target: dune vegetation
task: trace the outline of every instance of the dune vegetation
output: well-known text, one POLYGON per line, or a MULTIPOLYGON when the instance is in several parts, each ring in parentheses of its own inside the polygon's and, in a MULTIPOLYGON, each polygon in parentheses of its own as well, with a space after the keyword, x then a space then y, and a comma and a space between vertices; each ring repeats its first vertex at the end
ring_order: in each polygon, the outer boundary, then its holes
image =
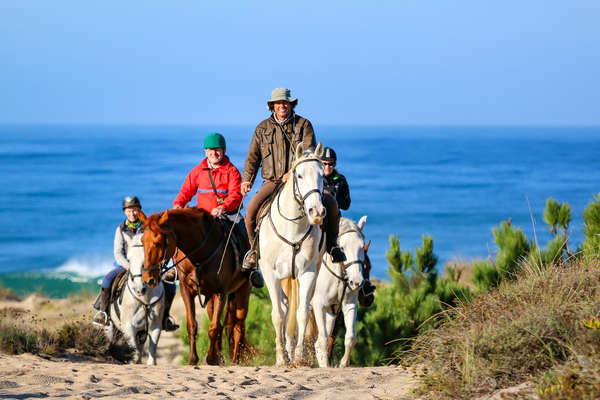
POLYGON ((568 238, 570 210, 567 204, 559 205, 554 199, 548 199, 543 218, 555 236, 544 249, 525 237, 522 231, 506 221, 493 231, 498 250, 495 261, 481 261, 473 264, 473 280, 478 289, 471 302, 464 302, 437 315, 437 328, 420 332, 410 350, 398 359, 408 363, 420 363, 423 367, 420 394, 428 398, 451 398, 464 399, 529 382, 533 393, 544 399, 594 399, 600 396, 600 280, 600 240, 600 196, 587 206, 583 213, 585 240, 574 249, 570 248, 568 238))

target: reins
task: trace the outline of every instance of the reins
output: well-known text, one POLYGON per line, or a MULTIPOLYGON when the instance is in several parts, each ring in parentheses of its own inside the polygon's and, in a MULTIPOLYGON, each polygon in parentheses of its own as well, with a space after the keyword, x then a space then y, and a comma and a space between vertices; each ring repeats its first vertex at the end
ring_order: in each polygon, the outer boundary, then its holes
MULTIPOLYGON (((296 172, 296 167, 301 163, 314 161, 320 163, 320 160, 316 158, 307 158, 297 162, 292 170, 292 190, 294 198, 299 208, 300 212, 299 216, 291 219, 282 214, 279 203, 281 195, 281 191, 276 195, 277 197, 276 202, 279 215, 287 221, 294 222, 306 217, 306 214, 304 208, 304 203, 308 197, 315 192, 319 194, 319 195, 322 202, 322 193, 318 188, 309 190, 306 194, 302 195, 299 191, 296 172)), ((267 215, 272 229, 279 239, 292 247, 292 279, 296 279, 296 270, 295 259, 300 250, 302 244, 312 231, 313 225, 310 225, 308 229, 300 240, 295 242, 291 242, 279 233, 276 228, 272 218, 272 207, 267 215)))
POLYGON ((293 218, 289 218, 284 215, 281 211, 280 204, 280 196, 278 195, 276 200, 278 212, 280 216, 288 221, 293 222, 301 219, 306 216, 304 208, 304 203, 309 196, 314 193, 318 193, 321 201, 322 201, 322 192, 318 189, 312 189, 305 194, 304 196, 299 192, 299 188, 297 179, 296 168, 299 164, 306 162, 314 161, 320 163, 320 160, 315 158, 309 158, 298 161, 292 170, 292 190, 294 198, 298 206, 300 213, 299 217, 293 218))
MULTIPOLYGON (((134 274, 129 270, 126 271, 128 276, 125 284, 128 290, 135 300, 143 306, 144 310, 144 316, 146 323, 146 327, 148 327, 148 319, 151 309, 163 298, 165 294, 165 290, 163 285, 163 290, 160 296, 155 300, 153 302, 147 303, 140 298, 133 290, 129 284, 130 280, 129 278, 135 279, 137 277, 142 277, 142 273, 134 274)), ((132 245, 132 247, 143 247, 143 244, 135 244, 137 245, 132 245)), ((120 296, 119 303, 120 305, 122 302, 122 296, 120 296)), ((148 268, 147 270, 157 268, 148 268)))
MULTIPOLYGON (((342 309, 342 303, 345 296, 346 292, 349 287, 348 283, 348 279, 346 271, 351 265, 358 264, 360 265, 363 272, 364 272, 364 261, 359 260, 355 260, 348 263, 341 262, 341 267, 342 272, 341 276, 337 274, 324 262, 323 264, 328 271, 335 277, 340 280, 343 284, 342 294, 340 298, 340 302, 339 307, 336 314, 336 320, 341 313, 342 309)), ((338 243, 340 237, 344 235, 352 232, 357 233, 364 239, 364 234, 360 230, 354 229, 350 229, 338 234, 338 243)))
MULTIPOLYGON (((205 233, 203 241, 193 250, 185 255, 183 258, 174 263, 169 267, 167 268, 164 264, 165 257, 168 249, 168 238, 163 257, 163 263, 161 266, 161 275, 165 274, 170 270, 176 267, 180 263, 194 254, 204 246, 210 237, 210 232, 211 234, 214 225, 211 225, 208 231, 205 233)), ((170 227, 168 232, 171 232, 175 238, 175 242, 177 242, 175 234, 170 227)), ((210 258, 214 257, 213 253, 209 258, 209 259, 202 262, 200 266, 204 265, 210 258)), ((156 266, 153 266, 146 269, 147 270, 156 266)), ((192 262, 195 266, 197 265, 192 262)), ((218 250, 220 246, 216 249, 218 250)))

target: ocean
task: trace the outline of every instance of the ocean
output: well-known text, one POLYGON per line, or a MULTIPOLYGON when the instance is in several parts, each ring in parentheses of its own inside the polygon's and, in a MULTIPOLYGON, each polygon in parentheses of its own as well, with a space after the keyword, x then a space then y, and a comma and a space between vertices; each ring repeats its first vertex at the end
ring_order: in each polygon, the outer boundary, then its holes
MULTIPOLYGON (((434 252, 439 256, 438 269, 443 270, 445 264, 493 256, 496 250, 491 229, 511 217, 512 225, 521 227, 532 240, 535 235, 543 245, 551 237, 542 217, 546 199, 552 197, 572 207, 571 243, 582 242, 582 210, 600 191, 600 127, 435 127, 315 126, 318 140, 335 149, 338 155, 338 169, 349 181, 352 200, 351 208, 342 215, 356 220, 367 214, 366 236, 372 243, 369 253, 373 262, 373 276, 387 280, 387 262, 385 256, 391 234, 398 235, 402 249, 414 250, 425 233, 434 237, 434 252)), ((202 142, 206 134, 217 130, 226 136, 230 159, 241 171, 254 126, 191 126, 1 125, 0 130, 0 263, 0 284, 21 294, 38 290, 57 298, 83 290, 96 290, 97 280, 112 267, 112 245, 116 226, 124 219, 120 202, 127 195, 138 195, 147 215, 170 207, 186 175, 203 157, 202 142)))

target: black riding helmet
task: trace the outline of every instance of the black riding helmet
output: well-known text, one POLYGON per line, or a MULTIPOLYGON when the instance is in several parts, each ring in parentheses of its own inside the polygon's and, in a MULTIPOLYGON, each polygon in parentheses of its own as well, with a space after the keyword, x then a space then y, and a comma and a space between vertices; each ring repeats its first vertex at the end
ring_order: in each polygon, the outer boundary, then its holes
POLYGON ((134 207, 138 207, 141 211, 142 207, 140 201, 136 196, 128 196, 123 199, 122 208, 124 210, 127 208, 134 207))
POLYGON ((325 147, 323 154, 321 158, 322 160, 333 161, 335 162, 337 159, 335 151, 331 148, 329 147, 325 147))

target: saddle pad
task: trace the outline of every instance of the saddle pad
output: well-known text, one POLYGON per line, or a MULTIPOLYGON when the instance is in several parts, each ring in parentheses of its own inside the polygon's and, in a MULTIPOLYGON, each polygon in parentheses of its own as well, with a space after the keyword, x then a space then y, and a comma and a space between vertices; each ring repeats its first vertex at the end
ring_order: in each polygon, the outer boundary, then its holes
POLYGON ((261 223, 267 214, 271 205, 279 192, 283 189, 285 183, 279 182, 269 197, 266 198, 260 206, 257 215, 257 234, 260 229, 261 223))

